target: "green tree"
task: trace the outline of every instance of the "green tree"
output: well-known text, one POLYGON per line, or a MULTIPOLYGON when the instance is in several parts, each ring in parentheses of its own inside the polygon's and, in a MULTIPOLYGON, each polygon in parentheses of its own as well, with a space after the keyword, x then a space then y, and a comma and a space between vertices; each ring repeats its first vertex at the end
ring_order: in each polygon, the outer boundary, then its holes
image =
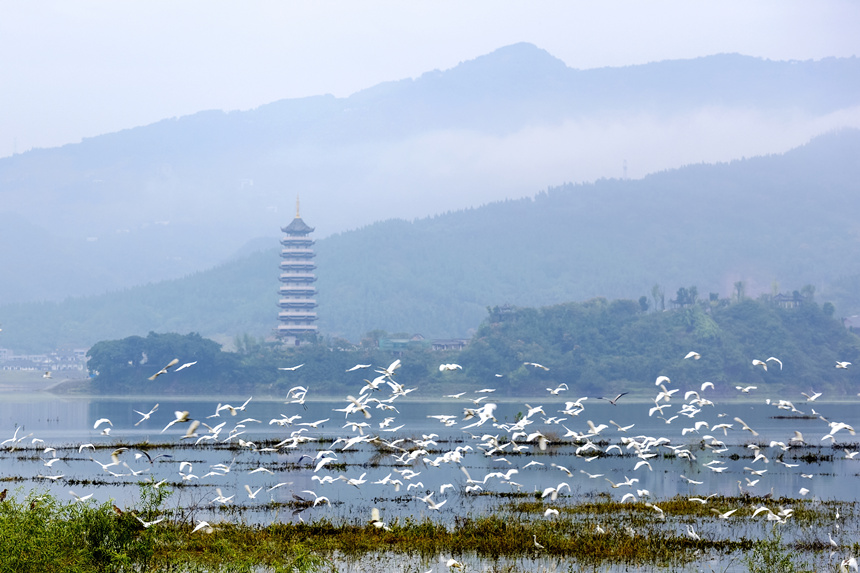
POLYGON ((675 305, 682 308, 688 305, 690 300, 690 295, 686 287, 680 287, 676 294, 676 298, 670 301, 675 305))
POLYGON ((745 285, 743 281, 738 281, 734 283, 734 291, 736 299, 736 302, 740 302, 744 300, 745 296, 745 285))

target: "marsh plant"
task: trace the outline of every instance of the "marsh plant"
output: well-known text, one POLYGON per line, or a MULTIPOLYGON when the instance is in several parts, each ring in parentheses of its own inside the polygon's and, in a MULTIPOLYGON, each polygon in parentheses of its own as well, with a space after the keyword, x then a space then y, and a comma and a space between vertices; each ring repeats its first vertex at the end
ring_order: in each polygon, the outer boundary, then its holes
POLYGON ((255 528, 225 526, 208 535, 191 534, 191 525, 168 520, 170 513, 164 506, 170 495, 169 490, 141 484, 140 502, 133 508, 122 510, 110 502, 98 504, 88 500, 63 503, 45 493, 31 493, 21 500, 14 493, 0 503, 0 573, 98 573, 164 571, 252 571, 301 572, 322 570, 323 560, 309 553, 302 545, 272 543, 255 528))
POLYGON ((804 573, 814 571, 798 563, 798 555, 791 551, 782 541, 782 535, 775 526, 769 535, 755 542, 752 551, 746 554, 744 559, 749 573, 804 573))
POLYGON ((117 513, 112 503, 96 504, 89 502, 61 503, 53 497, 45 494, 31 493, 20 502, 14 495, 0 504, 0 572, 30 572, 46 573, 58 571, 104 572, 147 569, 154 552, 154 532, 148 532, 130 512, 117 513))

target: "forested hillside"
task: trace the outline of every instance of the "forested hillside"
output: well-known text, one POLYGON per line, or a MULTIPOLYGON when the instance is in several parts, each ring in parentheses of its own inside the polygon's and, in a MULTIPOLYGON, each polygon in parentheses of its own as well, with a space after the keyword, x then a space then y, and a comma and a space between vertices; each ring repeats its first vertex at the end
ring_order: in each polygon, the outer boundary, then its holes
MULTIPOLYGON (((389 220, 317 241, 320 333, 355 341, 373 329, 424 334, 426 338, 469 337, 481 322, 489 305, 541 306, 596 297, 637 299, 658 285, 667 294, 682 286, 696 286, 699 292, 730 296, 736 282, 743 281, 747 297, 777 291, 789 292, 813 284, 819 302, 833 301, 837 318, 860 312, 856 286, 860 260, 858 244, 860 201, 860 131, 849 130, 822 137, 789 153, 714 165, 695 165, 634 180, 602 180, 588 185, 565 185, 540 192, 533 198, 501 202, 413 221, 389 220)), ((269 336, 276 325, 278 274, 277 238, 271 248, 188 277, 94 297, 0 307, 3 329, 0 346, 35 350, 65 346, 86 347, 99 340, 149 332, 194 331, 227 343, 237 335, 269 336)))
MULTIPOLYGON (((529 195, 548 185, 623 176, 625 159, 636 177, 672 166, 783 151, 833 127, 856 125, 860 98, 860 58, 831 58, 815 61, 775 61, 730 54, 625 67, 577 70, 536 46, 522 42, 449 68, 378 85, 343 98, 326 95, 278 101, 247 111, 210 110, 87 139, 54 149, 36 149, 0 160, 0 303, 38 301, 97 294, 178 277, 226 262, 245 242, 288 225, 296 195, 301 195, 304 215, 321 237, 396 217, 409 219, 529 195)), ((699 202, 687 188, 684 206, 699 202)))
POLYGON ((502 396, 541 395, 563 383, 572 399, 582 396, 600 397, 628 391, 634 396, 653 396, 656 377, 669 375, 674 387, 697 390, 704 381, 714 382, 714 393, 721 397, 741 396, 735 385, 756 385, 762 395, 801 399, 800 392, 823 392, 827 400, 855 395, 860 389, 860 339, 832 316, 832 305, 820 306, 807 297, 796 308, 782 308, 766 295, 758 300, 744 298, 739 289, 735 299, 698 298, 695 289, 680 288, 672 310, 656 310, 644 296, 640 301, 595 299, 582 303, 565 303, 541 308, 493 307, 465 351, 440 353, 418 345, 400 353, 383 352, 368 338, 356 346, 319 343, 290 349, 244 336, 236 342, 237 352, 220 352, 216 344, 197 335, 155 334, 97 343, 90 351, 89 367, 95 374, 94 389, 109 393, 260 393, 279 395, 298 385, 311 389, 316 396, 357 393, 379 370, 399 358, 402 364, 395 377, 403 386, 420 388, 420 396, 441 397, 443 392, 492 387, 502 396), (178 372, 170 371, 150 381, 150 377, 176 358, 196 364, 178 372), (444 363, 458 364, 463 368, 443 372, 437 367, 444 363), (848 361, 858 366, 836 369, 836 361, 848 361), (369 363, 372 367, 349 371, 354 365, 369 363), (690 351, 698 352, 700 359, 685 358, 690 351), (768 369, 753 364, 753 359, 764 361, 768 369))
POLYGON ((758 300, 705 299, 666 311, 644 312, 645 301, 593 299, 584 303, 568 303, 541 308, 494 308, 460 358, 470 377, 489 380, 499 371, 505 374, 500 383, 516 393, 522 388, 565 383, 583 395, 614 395, 621 392, 652 391, 656 377, 664 375, 692 390, 707 380, 715 383, 718 395, 738 395, 734 385, 756 385, 771 392, 824 390, 830 398, 857 394, 860 375, 835 367, 836 362, 860 360, 860 339, 831 316, 832 308, 807 302, 796 308, 780 308, 766 296, 758 300), (767 363, 768 369, 753 365, 752 359, 765 361, 772 356, 780 360, 767 363), (529 361, 551 367, 549 371, 526 365, 529 361), (690 351, 698 352, 700 359, 685 358, 690 351))

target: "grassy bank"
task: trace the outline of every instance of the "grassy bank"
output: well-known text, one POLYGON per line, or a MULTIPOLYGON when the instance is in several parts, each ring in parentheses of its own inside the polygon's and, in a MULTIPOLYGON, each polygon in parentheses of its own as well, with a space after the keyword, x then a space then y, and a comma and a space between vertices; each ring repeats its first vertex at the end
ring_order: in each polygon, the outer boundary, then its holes
POLYGON ((558 516, 545 517, 545 505, 530 495, 514 498, 489 517, 458 517, 452 526, 427 520, 395 519, 388 523, 360 519, 349 524, 327 521, 251 525, 233 522, 220 522, 198 527, 183 508, 168 509, 169 490, 142 487, 140 500, 134 508, 119 509, 111 503, 99 505, 87 500, 63 503, 50 496, 32 493, 20 499, 13 491, 0 504, 0 572, 215 571, 337 571, 332 558, 357 562, 366 556, 395 555, 421 556, 425 562, 439 562, 440 557, 485 562, 504 560, 552 560, 596 569, 615 565, 675 570, 714 556, 744 556, 745 570, 755 570, 757 560, 780 564, 779 571, 835 570, 842 555, 857 555, 860 545, 853 540, 838 548, 810 536, 810 531, 827 532, 835 513, 841 513, 846 529, 856 530, 856 509, 853 503, 812 504, 804 500, 768 500, 761 498, 714 498, 709 506, 677 497, 657 503, 621 503, 605 500, 593 500, 564 507, 558 516), (768 524, 766 518, 753 518, 754 509, 765 506, 776 513, 789 504, 794 509, 784 524, 768 524), (726 507, 738 508, 733 522, 718 518, 717 514, 726 507))

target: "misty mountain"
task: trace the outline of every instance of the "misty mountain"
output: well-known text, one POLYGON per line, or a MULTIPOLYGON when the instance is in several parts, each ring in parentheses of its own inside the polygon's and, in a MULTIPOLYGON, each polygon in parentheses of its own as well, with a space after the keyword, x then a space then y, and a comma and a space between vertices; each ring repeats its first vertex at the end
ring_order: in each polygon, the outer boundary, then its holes
POLYGON ((0 301, 9 303, 95 294, 189 275, 247 252, 243 245, 257 237, 273 237, 293 217, 296 195, 301 197, 302 211, 323 237, 393 218, 413 219, 529 195, 552 184, 623 176, 629 163, 631 176, 714 158, 732 158, 788 149, 833 126, 860 123, 860 61, 855 58, 800 62, 777 62, 729 54, 628 67, 576 70, 531 44, 515 44, 443 71, 430 71, 417 78, 383 83, 341 99, 326 95, 278 101, 249 111, 208 111, 96 137, 54 149, 39 149, 0 160, 0 268, 9 269, 0 281, 0 301))
MULTIPOLYGON (((860 206, 860 130, 844 130, 818 138, 787 153, 716 164, 694 165, 653 174, 640 180, 607 179, 588 184, 565 184, 527 198, 503 201, 411 221, 392 219, 323 238, 316 243, 320 332, 356 341, 371 329, 422 334, 427 337, 468 337, 486 316, 488 307, 500 305, 541 306, 598 297, 634 299, 644 296, 653 309, 652 287, 659 285, 668 308, 679 287, 697 287, 700 298, 730 298, 741 281, 748 298, 776 290, 787 294, 813 284, 817 299, 835 302, 837 317, 860 311, 860 299, 845 296, 844 285, 857 281, 860 258, 857 242, 860 206)), ((277 323, 278 240, 272 238, 272 247, 183 278, 60 303, 47 302, 1 306, 4 345, 11 347, 87 346, 97 341, 156 332, 196 332, 228 343, 235 335, 269 336, 277 323)), ((312 215, 302 215, 307 224, 315 225, 312 215)))

